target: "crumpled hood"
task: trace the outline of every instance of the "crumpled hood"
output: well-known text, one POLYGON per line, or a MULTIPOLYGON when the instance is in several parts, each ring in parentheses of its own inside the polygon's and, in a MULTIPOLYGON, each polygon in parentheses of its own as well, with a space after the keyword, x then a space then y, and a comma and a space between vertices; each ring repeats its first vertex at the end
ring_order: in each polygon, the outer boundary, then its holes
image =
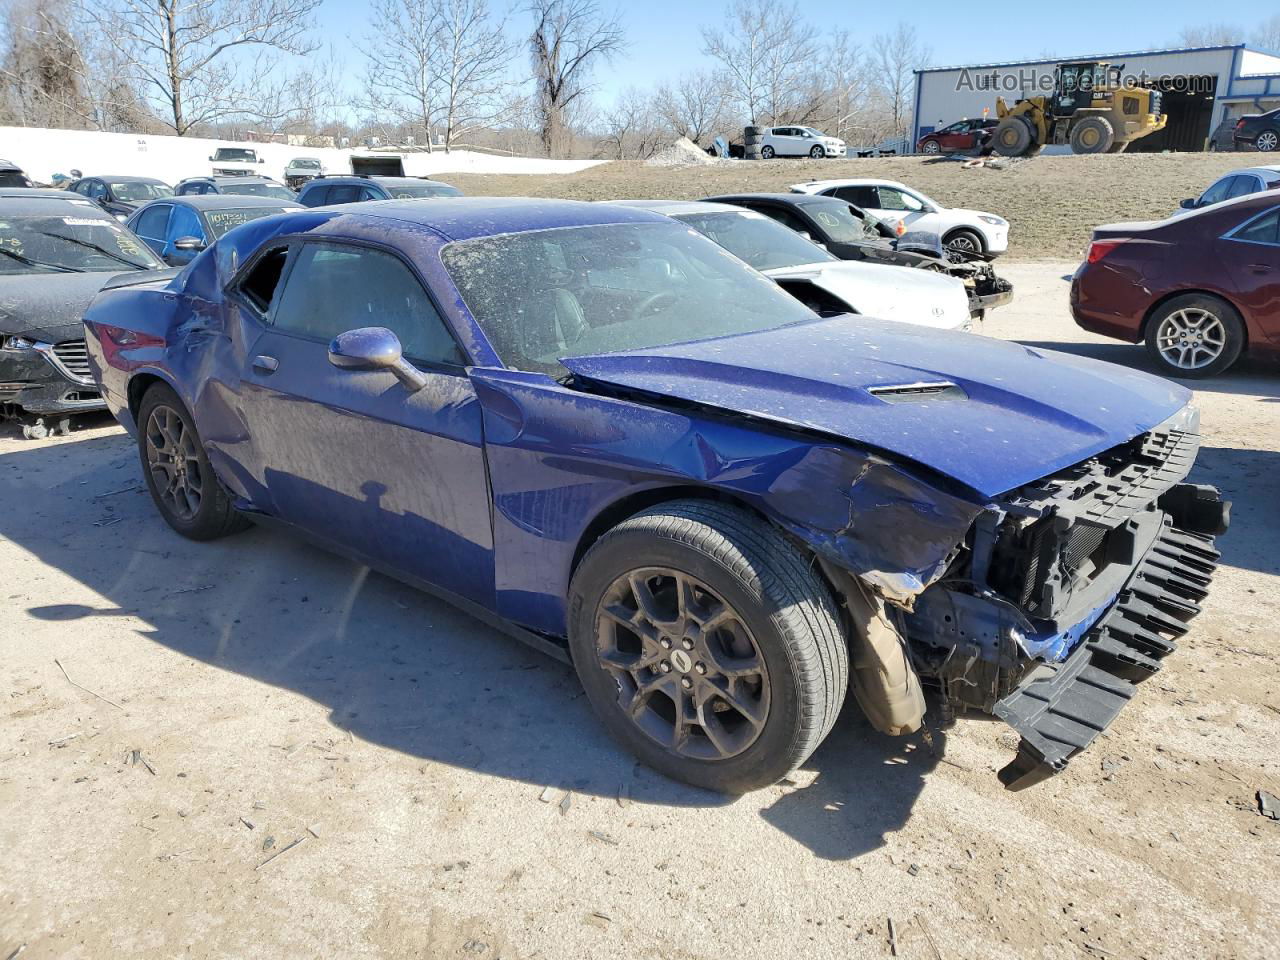
POLYGON ((83 337, 81 317, 100 289, 117 274, 113 272, 30 274, 0 277, 0 335, 21 334, 37 340, 53 343, 83 337))
POLYGON ((831 261, 762 271, 772 279, 806 279, 838 297, 862 315, 944 329, 959 329, 970 323, 970 316, 967 291, 962 281, 944 274, 910 267, 854 261, 831 261))
POLYGON ((844 316, 765 332, 610 354, 562 359, 563 364, 578 377, 815 430, 912 460, 946 475, 989 498, 1072 465, 1146 431, 1168 419, 1189 402, 1190 392, 1174 383, 1111 364, 969 334, 844 316), (960 388, 931 394, 875 395, 871 389, 944 381, 960 388))

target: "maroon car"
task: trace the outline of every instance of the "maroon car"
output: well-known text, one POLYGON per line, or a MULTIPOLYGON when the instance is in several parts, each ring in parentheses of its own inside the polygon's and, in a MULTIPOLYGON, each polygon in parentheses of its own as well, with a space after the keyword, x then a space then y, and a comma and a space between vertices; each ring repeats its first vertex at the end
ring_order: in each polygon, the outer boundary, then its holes
POLYGON ((1074 319, 1080 326, 1095 333, 1135 343, 1145 341, 1152 357, 1167 375, 1194 379, 1218 374, 1230 367, 1245 350, 1252 355, 1280 355, 1280 190, 1271 190, 1209 207, 1191 214, 1157 222, 1121 223, 1096 228, 1087 258, 1073 277, 1070 299, 1074 319))
POLYGON ((941 129, 929 133, 921 137, 917 144, 917 152, 932 155, 947 153, 966 152, 979 150, 990 138, 999 122, 993 119, 974 118, 961 120, 941 129))

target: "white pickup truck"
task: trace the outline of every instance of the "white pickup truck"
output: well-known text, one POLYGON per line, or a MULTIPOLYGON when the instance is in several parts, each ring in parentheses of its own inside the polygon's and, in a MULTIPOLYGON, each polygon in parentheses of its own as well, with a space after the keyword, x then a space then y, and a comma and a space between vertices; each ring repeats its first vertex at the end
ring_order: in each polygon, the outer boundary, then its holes
POLYGON ((238 147, 232 148, 217 148, 209 160, 213 165, 211 173, 215 176, 223 175, 228 176, 255 175, 259 173, 258 165, 265 163, 265 159, 259 156, 255 149, 238 147))

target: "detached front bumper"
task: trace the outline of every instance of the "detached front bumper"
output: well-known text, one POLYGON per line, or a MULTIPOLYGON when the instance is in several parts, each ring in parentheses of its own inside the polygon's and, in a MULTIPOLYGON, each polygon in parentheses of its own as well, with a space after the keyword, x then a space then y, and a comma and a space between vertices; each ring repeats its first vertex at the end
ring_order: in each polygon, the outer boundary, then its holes
MULTIPOLYGON (((1219 557, 1212 535, 1179 528, 1171 515, 1165 515, 1163 527, 1112 604, 1063 662, 1038 666, 1017 689, 996 703, 993 712, 1022 737, 1015 758, 997 774, 1009 790, 1025 789, 1063 770, 1073 756, 1087 748, 1136 694, 1136 683, 1160 670, 1160 661, 1176 648, 1175 640, 1188 631, 1187 621, 1199 613, 1219 557)), ((1223 502, 1214 488, 1184 485, 1173 489, 1170 505, 1180 522, 1224 533, 1228 522, 1229 504, 1223 502)))

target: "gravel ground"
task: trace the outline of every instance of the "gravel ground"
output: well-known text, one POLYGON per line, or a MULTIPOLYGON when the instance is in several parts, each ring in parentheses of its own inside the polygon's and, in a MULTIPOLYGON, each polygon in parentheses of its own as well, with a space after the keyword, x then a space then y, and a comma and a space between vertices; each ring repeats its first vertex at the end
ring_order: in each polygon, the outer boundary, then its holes
MULTIPOLYGON (((1280 391, 1274 371, 1249 367, 1198 385, 1206 438, 1194 479, 1221 485, 1237 506, 1221 569, 1203 617, 1111 730, 1061 776, 1022 794, 1004 793, 994 776, 1016 744, 1000 723, 962 722, 932 756, 920 739, 880 737, 852 709, 795 781, 733 800, 676 786, 637 766, 600 733, 570 671, 425 596, 277 533, 259 529, 211 545, 186 542, 164 527, 141 488, 134 447, 104 419, 67 438, 33 443, 0 428, 0 557, 6 599, 0 630, 0 958, 101 958, 238 957, 679 958, 888 957, 891 917, 901 958, 1213 958, 1274 956, 1280 933, 1273 888, 1280 871, 1280 825, 1255 812, 1255 790, 1280 794, 1280 686, 1277 668, 1280 391)), ((1099 341, 1076 330, 1065 312, 1067 262, 1008 265, 1019 299, 988 322, 986 333, 1143 366, 1142 349, 1099 341)))
POLYGON ((671 198, 690 199, 740 191, 786 191, 791 184, 815 178, 870 177, 897 180, 915 187, 944 205, 992 211, 1012 222, 1009 258, 1068 259, 1079 257, 1096 224, 1163 217, 1175 209, 1182 198, 1198 195, 1219 175, 1263 160, 1258 153, 1178 154, 1078 156, 1043 156, 1015 163, 1007 169, 963 168, 956 160, 912 157, 814 161, 784 159, 674 168, 649 166, 638 162, 610 163, 571 175, 523 176, 440 175, 469 194, 557 197, 586 200, 671 198))

